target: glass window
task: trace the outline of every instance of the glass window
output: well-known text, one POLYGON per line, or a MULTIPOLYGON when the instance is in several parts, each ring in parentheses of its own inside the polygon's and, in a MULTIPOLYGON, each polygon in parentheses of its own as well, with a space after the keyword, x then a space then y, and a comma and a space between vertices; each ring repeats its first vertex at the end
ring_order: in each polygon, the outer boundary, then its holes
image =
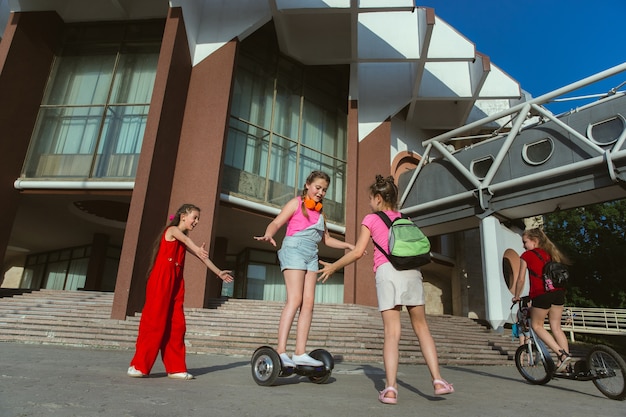
POLYGON ((67 272, 67 276, 64 289, 66 290, 73 291, 84 288, 85 284, 89 260, 88 258, 83 258, 72 261, 70 265, 67 272))
MULTIPOLYGON (((26 260, 21 282, 20 288, 27 288, 37 290, 41 288, 63 290, 78 290, 84 288, 87 276, 91 246, 72 247, 42 254, 29 255, 26 260)), ((108 247, 105 268, 99 290, 108 291, 114 291, 115 283, 121 248, 115 247, 108 247)))
POLYGON ((301 66, 282 58, 278 63, 278 73, 276 79, 276 91, 274 107, 274 116, 273 131, 277 134, 287 137, 296 139, 299 135, 299 129, 301 118, 301 111, 303 72, 301 66))
POLYGON ((522 156, 524 161, 532 165, 539 165, 545 163, 551 156, 554 148, 554 144, 550 138, 545 138, 531 143, 525 144, 522 151, 522 156))
POLYGON ((626 130, 625 126, 626 124, 624 120, 621 116, 617 116, 588 126, 588 137, 596 144, 602 146, 610 145, 616 142, 621 136, 625 134, 626 130))
POLYGON ((346 141, 339 141, 334 139, 338 137, 346 137, 345 124, 340 122, 341 119, 336 111, 328 110, 321 107, 309 101, 305 100, 304 104, 302 138, 302 143, 307 146, 317 149, 329 155, 333 155, 338 158, 345 159, 346 155, 346 141))
POLYGON ((248 264, 247 285, 247 298, 250 299, 263 300, 264 286, 267 274, 267 268, 272 267, 269 265, 248 264))
POLYGON ((46 274, 45 280, 43 288, 48 289, 59 290, 63 290, 65 286, 65 282, 67 274, 68 266, 68 261, 63 261, 61 262, 56 262, 48 264, 46 274))
MULTIPOLYGON (((45 264, 33 264, 31 261, 26 268, 24 268, 20 285, 20 288, 33 289, 40 289, 45 269, 45 264)), ((32 261, 37 260, 34 256, 28 259, 32 261)))
POLYGON ((470 168, 472 173, 479 179, 484 179, 492 165, 494 160, 493 156, 487 156, 482 158, 476 159, 471 162, 470 168))
POLYGON ((274 74, 268 72, 257 62, 245 56, 240 56, 239 59, 233 92, 231 102, 231 116, 247 121, 252 125, 270 127, 272 105, 274 98, 274 74))
POLYGON ((62 49, 56 56, 41 106, 22 175, 28 178, 104 178, 134 179, 154 83, 164 21, 147 21, 126 23, 67 25, 62 49))
POLYGON ((231 114, 222 179, 222 191, 281 208, 287 201, 300 193, 306 178, 314 170, 321 170, 330 175, 331 181, 324 203, 324 211, 329 221, 338 224, 345 224, 345 185, 347 134, 348 66, 305 66, 279 54, 273 32, 268 30, 271 25, 261 29, 242 42, 235 76, 233 96, 231 102, 231 114))

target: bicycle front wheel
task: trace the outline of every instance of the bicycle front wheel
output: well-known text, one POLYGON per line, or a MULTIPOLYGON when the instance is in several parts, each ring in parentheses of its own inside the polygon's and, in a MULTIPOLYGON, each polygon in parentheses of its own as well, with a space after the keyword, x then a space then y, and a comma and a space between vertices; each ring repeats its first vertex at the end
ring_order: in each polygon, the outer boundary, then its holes
POLYGON ((626 363, 622 357, 613 349, 604 345, 597 345, 592 347, 587 356, 587 362, 589 369, 596 378, 593 381, 594 385, 608 398, 620 401, 626 399, 626 363))
POLYGON ((544 360, 538 347, 535 343, 528 343, 523 345, 522 345, 516 350, 515 357, 515 363, 518 370, 523 377, 529 382, 536 385, 544 385, 552 378, 552 370, 549 364, 544 360))

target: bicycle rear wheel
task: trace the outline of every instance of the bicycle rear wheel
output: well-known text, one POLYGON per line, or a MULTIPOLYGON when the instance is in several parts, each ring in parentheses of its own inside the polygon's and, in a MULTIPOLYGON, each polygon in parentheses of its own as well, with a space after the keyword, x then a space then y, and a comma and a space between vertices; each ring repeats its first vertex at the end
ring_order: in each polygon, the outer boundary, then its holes
POLYGON ((515 357, 515 363, 518 370, 523 377, 529 382, 536 385, 545 385, 552 377, 552 370, 550 365, 543 358, 536 343, 528 343, 523 345, 522 345, 516 350, 515 357))
POLYGON ((626 399, 626 363, 622 357, 613 349, 604 345, 597 345, 592 347, 587 356, 587 363, 590 370, 596 377, 593 381, 594 385, 608 398, 620 401, 626 399))

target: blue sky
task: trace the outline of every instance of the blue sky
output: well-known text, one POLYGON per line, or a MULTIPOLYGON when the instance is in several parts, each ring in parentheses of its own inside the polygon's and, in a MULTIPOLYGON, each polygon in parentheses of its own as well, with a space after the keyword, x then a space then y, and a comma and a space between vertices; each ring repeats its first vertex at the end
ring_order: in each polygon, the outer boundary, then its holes
MULTIPOLYGON (((436 15, 445 21, 476 45, 476 50, 488 56, 493 63, 520 83, 521 87, 536 97, 626 62, 626 31, 623 24, 626 14, 626 0, 596 0, 592 1, 570 0, 416 0, 417 5, 435 8, 436 15)), ((572 95, 603 93, 626 81, 626 71, 580 91, 572 95)), ((582 104, 577 101, 547 105, 553 112, 558 113, 582 104)), ((621 86, 620 91, 626 90, 626 86, 621 86)))

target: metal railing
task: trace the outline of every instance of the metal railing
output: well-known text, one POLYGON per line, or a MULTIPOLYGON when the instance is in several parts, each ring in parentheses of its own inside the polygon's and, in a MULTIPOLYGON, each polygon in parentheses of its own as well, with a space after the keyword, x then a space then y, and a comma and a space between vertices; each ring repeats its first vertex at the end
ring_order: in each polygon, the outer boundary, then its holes
MULTIPOLYGON (((570 340, 575 342, 575 333, 583 333, 613 335, 626 335, 626 309, 620 309, 594 308, 570 307, 565 307, 562 318, 562 329, 570 335, 570 340)), ((549 328, 548 322, 545 327, 549 328)))

